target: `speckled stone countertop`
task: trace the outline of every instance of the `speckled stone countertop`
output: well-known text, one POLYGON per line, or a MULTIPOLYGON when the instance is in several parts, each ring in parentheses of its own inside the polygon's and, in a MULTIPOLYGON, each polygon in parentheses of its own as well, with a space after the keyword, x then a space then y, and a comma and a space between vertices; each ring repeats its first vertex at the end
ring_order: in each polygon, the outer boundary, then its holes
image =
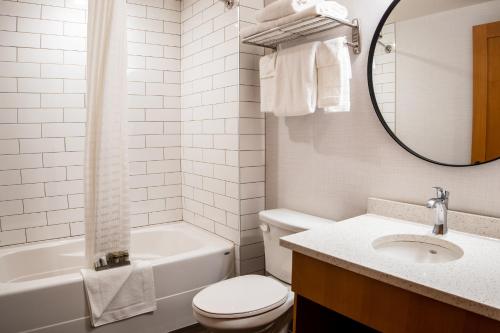
POLYGON ((367 214, 337 223, 328 224, 324 227, 295 234, 281 238, 280 244, 292 250, 325 262, 386 283, 500 321, 500 240, 451 230, 440 238, 458 245, 465 253, 460 259, 444 263, 413 263, 377 253, 371 243, 379 237, 400 234, 406 234, 432 236, 432 227, 417 223, 371 214, 367 214))

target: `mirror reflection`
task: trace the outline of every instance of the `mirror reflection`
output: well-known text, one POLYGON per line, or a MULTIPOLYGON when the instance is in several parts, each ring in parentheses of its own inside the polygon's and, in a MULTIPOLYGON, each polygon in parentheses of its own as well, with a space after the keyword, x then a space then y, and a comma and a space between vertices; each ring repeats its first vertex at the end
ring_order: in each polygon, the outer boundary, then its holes
POLYGON ((379 34, 374 56, 372 81, 378 107, 388 127, 402 143, 419 155, 436 162, 451 165, 471 165, 491 161, 500 157, 500 0, 489 1, 481 0, 401 0, 390 14, 379 34))

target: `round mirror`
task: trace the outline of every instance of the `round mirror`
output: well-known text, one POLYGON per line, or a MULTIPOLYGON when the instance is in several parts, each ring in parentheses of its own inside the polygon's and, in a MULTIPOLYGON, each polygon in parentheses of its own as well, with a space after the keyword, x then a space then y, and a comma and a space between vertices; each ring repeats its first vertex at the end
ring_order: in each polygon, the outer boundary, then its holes
POLYGON ((467 166, 485 163, 500 158, 500 0, 396 0, 390 6, 378 26, 371 44, 368 68, 368 78, 371 97, 379 119, 390 135, 404 148, 416 156, 433 163, 451 166, 467 166))

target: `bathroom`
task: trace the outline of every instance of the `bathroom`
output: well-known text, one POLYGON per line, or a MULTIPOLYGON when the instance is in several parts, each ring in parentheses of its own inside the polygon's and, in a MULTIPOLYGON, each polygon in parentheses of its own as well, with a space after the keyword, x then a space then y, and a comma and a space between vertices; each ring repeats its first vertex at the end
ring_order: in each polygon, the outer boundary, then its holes
MULTIPOLYGON (((267 0, 0 0, 0 332, 279 332, 363 331, 400 332, 500 332, 499 268, 494 257, 500 235, 500 154, 480 157, 474 154, 473 114, 482 102, 477 102, 472 26, 498 23, 489 36, 491 57, 488 106, 499 113, 499 67, 493 52, 500 52, 500 0, 427 1, 407 0, 274 0, 286 6, 334 3, 346 10, 343 24, 266 48, 244 33, 258 28, 257 18, 274 2, 267 0), (100 83, 89 79, 88 50, 107 52, 88 43, 91 20, 89 3, 120 5, 123 16, 116 15, 128 40, 126 52, 111 60, 126 60, 126 89, 111 91, 116 96, 126 93, 128 98, 107 98, 111 105, 125 103, 127 140, 109 142, 127 150, 126 177, 120 179, 128 184, 127 230, 114 233, 130 235, 130 265, 95 272, 88 267, 85 252, 89 194, 88 134, 93 123, 88 116, 88 91, 100 83), (260 59, 310 43, 330 40, 345 37, 350 76, 347 113, 315 110, 310 114, 294 116, 261 112, 267 90, 261 90, 260 59), (120 269, 129 273, 135 261, 145 263, 154 286, 146 291, 154 304, 139 313, 98 325, 86 283, 100 274, 121 278, 120 269), (426 236, 392 243, 419 243, 450 251, 450 262, 414 263, 375 250, 381 243, 368 240, 363 248, 363 237, 414 233, 426 236), (393 299, 391 305, 367 300, 357 291, 375 285, 375 299, 393 299), (437 194, 433 187, 443 187, 436 200, 432 209, 424 207, 437 194), (394 309, 408 309, 417 323, 394 309), (475 254, 488 252, 488 262, 475 254), (414 298, 411 306, 403 302, 405 298, 414 298), (236 308, 247 315, 234 316, 236 308), (390 312, 400 320, 387 319, 390 312), (286 267, 272 269, 283 261, 286 267)), ((493 127, 491 141, 500 141, 493 127)), ((491 122, 500 125, 497 115, 491 122)))

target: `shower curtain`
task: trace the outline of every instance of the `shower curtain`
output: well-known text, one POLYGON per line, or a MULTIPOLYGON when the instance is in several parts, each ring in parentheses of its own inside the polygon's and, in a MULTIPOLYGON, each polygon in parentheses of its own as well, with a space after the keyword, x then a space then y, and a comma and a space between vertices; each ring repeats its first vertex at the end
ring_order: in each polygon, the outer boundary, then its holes
POLYGON ((129 198, 128 198, 127 117, 127 55, 126 0, 89 0, 88 9, 87 74, 87 119, 85 165, 85 206, 86 256, 89 267, 94 267, 95 261, 111 252, 128 250, 130 241, 129 198))

